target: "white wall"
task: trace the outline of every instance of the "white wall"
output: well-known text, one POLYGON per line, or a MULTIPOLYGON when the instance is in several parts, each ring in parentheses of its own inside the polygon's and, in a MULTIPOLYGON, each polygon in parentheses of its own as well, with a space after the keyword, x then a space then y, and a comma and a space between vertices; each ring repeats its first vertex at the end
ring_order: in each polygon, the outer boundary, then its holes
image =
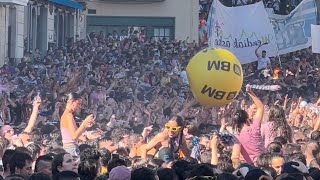
POLYGON ((8 49, 7 50, 8 40, 8 14, 7 16, 8 8, 6 7, 0 6, 0 41, 0 66, 2 66, 4 64, 7 57, 7 53, 8 49))
POLYGON ((9 9, 9 23, 11 27, 11 35, 10 39, 11 47, 9 56, 10 58, 14 58, 19 61, 23 56, 24 46, 24 13, 24 6, 16 5, 13 7, 12 5, 9 9))
POLYGON ((88 9, 96 9, 96 16, 129 16, 152 17, 175 17, 175 38, 180 40, 184 40, 188 37, 192 40, 198 41, 198 14, 199 0, 167 0, 163 2, 158 3, 138 4, 127 4, 123 3, 119 4, 114 4, 105 2, 98 0, 100 1, 88 1, 87 6, 88 9))
POLYGON ((24 49, 24 6, 21 6, 17 5, 16 8, 16 32, 15 45, 16 43, 15 49, 15 53, 13 57, 19 59, 23 57, 24 49))

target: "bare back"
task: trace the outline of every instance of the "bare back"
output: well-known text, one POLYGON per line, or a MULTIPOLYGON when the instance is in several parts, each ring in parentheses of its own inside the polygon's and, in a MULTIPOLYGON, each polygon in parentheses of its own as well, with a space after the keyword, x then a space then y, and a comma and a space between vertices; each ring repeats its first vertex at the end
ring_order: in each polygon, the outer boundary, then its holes
POLYGON ((61 118, 60 127, 61 131, 62 139, 63 144, 67 144, 71 143, 74 144, 75 142, 72 137, 73 131, 74 133, 77 129, 76 123, 73 117, 73 114, 70 112, 66 110, 63 114, 61 118))

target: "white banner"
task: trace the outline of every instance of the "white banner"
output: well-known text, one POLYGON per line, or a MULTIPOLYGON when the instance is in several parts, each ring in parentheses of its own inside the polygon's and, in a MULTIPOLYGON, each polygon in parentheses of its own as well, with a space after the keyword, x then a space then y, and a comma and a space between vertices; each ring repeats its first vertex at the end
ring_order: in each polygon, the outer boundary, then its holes
POLYGON ((267 56, 277 56, 277 46, 274 32, 267 13, 265 9, 262 1, 258 3, 250 5, 235 7, 226 7, 219 2, 219 0, 215 0, 212 5, 208 20, 208 30, 209 46, 215 48, 223 48, 232 52, 239 60, 243 64, 257 61, 255 51, 258 46, 265 43, 269 44, 262 46, 259 50, 259 54, 263 50, 267 51, 267 56))
POLYGON ((317 13, 316 5, 314 0, 304 0, 288 15, 276 15, 274 14, 270 15, 270 19, 273 26, 276 37, 279 50, 279 54, 284 54, 310 47, 312 43, 311 38, 311 24, 317 24, 317 16, 316 11, 317 13))
POLYGON ((311 25, 311 29, 312 43, 312 52, 315 53, 320 53, 320 25, 311 25))

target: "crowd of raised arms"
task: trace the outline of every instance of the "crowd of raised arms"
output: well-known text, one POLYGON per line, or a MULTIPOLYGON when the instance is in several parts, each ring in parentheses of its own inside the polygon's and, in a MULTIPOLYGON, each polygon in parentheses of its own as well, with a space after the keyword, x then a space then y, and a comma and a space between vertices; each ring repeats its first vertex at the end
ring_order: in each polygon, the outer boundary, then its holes
POLYGON ((65 48, 50 48, 45 55, 37 49, 31 53, 26 52, 20 63, 9 61, 1 68, 0 97, 0 152, 1 178, 13 180, 27 179, 42 180, 96 180, 202 180, 223 179, 227 180, 240 179, 250 180, 275 179, 320 179, 320 121, 319 94, 320 88, 319 55, 311 53, 311 48, 305 49, 281 56, 279 64, 278 58, 271 57, 268 66, 257 72, 255 63, 243 65, 245 77, 242 90, 235 100, 226 106, 209 108, 198 104, 191 93, 185 68, 192 56, 205 47, 195 42, 149 38, 142 33, 136 32, 129 34, 114 32, 106 35, 102 32, 97 34, 91 33, 88 39, 74 41, 70 40, 65 48), (271 85, 281 86, 280 90, 272 91, 268 88, 258 88, 247 84, 266 86, 271 85))

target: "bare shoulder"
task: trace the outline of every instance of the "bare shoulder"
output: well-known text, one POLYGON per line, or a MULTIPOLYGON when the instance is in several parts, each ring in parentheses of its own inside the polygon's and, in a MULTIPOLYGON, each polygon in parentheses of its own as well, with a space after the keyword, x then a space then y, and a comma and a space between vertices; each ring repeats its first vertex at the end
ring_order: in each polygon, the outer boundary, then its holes
POLYGON ((62 118, 73 118, 73 115, 71 113, 65 112, 64 112, 61 117, 62 118))
POLYGON ((61 117, 61 124, 63 124, 68 122, 68 120, 73 119, 73 115, 71 113, 67 113, 65 111, 61 117))
POLYGON ((159 133, 153 138, 156 139, 160 142, 164 141, 168 139, 167 133, 164 131, 163 131, 159 133))

